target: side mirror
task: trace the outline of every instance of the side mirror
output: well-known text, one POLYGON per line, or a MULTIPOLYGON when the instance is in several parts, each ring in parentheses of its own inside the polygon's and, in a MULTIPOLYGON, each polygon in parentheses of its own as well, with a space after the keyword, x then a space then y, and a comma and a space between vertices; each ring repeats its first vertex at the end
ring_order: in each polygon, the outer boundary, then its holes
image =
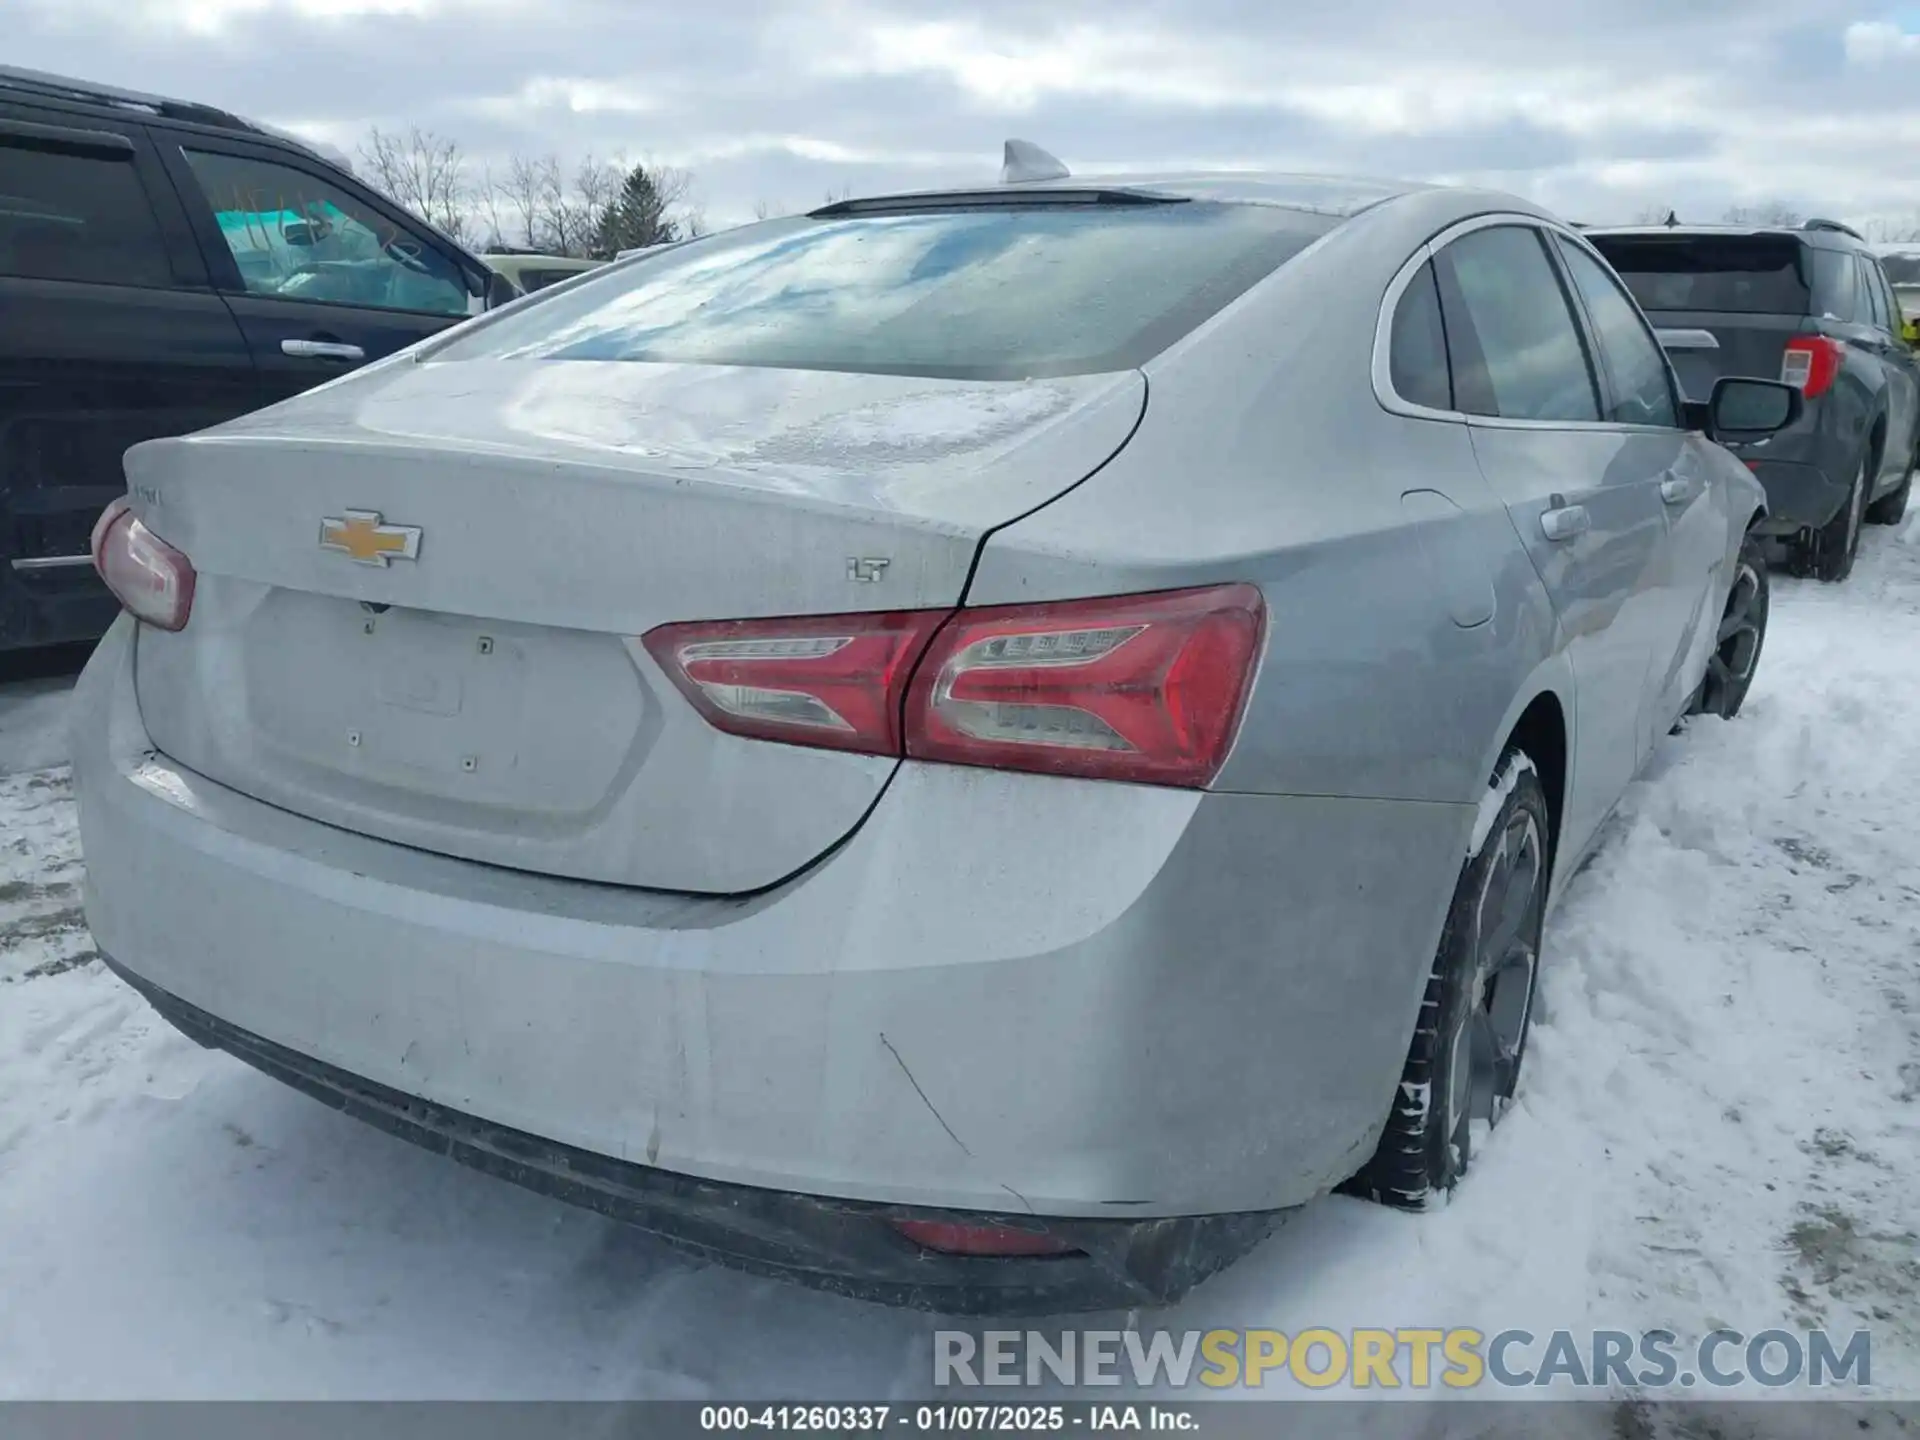
POLYGON ((1799 388, 1779 381, 1746 377, 1724 377, 1716 382, 1706 405, 1689 405, 1689 411, 1705 412, 1698 415, 1700 427, 1713 440, 1734 443, 1763 439, 1793 425, 1804 415, 1805 399, 1799 388))

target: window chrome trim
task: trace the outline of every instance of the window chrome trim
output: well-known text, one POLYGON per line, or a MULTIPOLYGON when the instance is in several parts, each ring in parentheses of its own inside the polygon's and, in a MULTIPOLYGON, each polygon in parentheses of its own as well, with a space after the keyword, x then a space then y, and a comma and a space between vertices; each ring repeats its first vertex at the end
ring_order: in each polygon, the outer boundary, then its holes
MULTIPOLYGON (((1417 404, 1401 397, 1392 385, 1390 360, 1392 325, 1398 304, 1422 267, 1460 237, 1485 229, 1515 225, 1570 240, 1606 267, 1607 262, 1582 235, 1543 216, 1512 212, 1493 212, 1456 222, 1422 245, 1400 268, 1386 289, 1377 318, 1370 373, 1376 400, 1385 411, 1408 418, 1459 423, 1482 428, 1545 431, 1587 431, 1626 434, 1685 435, 1684 424, 1670 427, 1603 420, 1535 420, 1473 414, 1455 409, 1444 410, 1417 404)), ((1670 388, 1678 416, 1684 416, 1681 392, 1669 361, 1670 388)), ((1587 325, 1570 310, 1569 316, 1580 330, 1584 350, 1589 338, 1587 325)), ((1663 356, 1667 353, 1649 328, 1649 337, 1663 356)))

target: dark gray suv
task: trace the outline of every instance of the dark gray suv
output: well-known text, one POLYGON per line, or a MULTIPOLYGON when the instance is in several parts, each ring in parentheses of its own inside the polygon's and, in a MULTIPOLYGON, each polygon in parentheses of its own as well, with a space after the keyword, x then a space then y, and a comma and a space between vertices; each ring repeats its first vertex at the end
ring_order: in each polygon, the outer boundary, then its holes
POLYGON ((1833 221, 1813 220, 1800 229, 1690 226, 1590 229, 1585 235, 1616 269, 1657 329, 1688 397, 1703 400, 1722 375, 1774 375, 1803 389, 1807 404, 1801 421, 1771 438, 1730 446, 1761 480, 1769 497, 1767 532, 1791 541, 1804 568, 1823 580, 1840 581, 1851 571, 1862 520, 1891 524, 1905 513, 1920 436, 1920 360, 1910 348, 1901 312, 1878 259, 1857 233, 1833 221))

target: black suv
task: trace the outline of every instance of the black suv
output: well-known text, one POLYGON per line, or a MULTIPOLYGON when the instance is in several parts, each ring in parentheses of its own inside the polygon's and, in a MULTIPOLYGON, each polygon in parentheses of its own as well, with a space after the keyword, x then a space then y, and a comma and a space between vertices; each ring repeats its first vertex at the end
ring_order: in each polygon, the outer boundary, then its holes
POLYGON ((1765 529, 1794 543, 1803 566, 1823 580, 1843 580, 1851 570, 1862 520, 1891 524, 1904 514, 1920 439, 1920 371, 1902 314, 1878 259, 1857 233, 1833 221, 1813 220, 1800 229, 1685 226, 1591 229, 1583 232, 1619 273, 1656 327, 1689 398, 1705 398, 1720 376, 1776 374, 1803 389, 1807 404, 1800 422, 1768 439, 1730 447, 1750 466, 1767 490, 1770 512, 1765 529))
POLYGON ((413 343, 513 294, 510 286, 459 245, 295 139, 208 107, 0 66, 0 649, 95 638, 119 610, 88 564, 88 531, 101 510, 124 491, 122 455, 136 441, 192 431, 274 402, 413 343))

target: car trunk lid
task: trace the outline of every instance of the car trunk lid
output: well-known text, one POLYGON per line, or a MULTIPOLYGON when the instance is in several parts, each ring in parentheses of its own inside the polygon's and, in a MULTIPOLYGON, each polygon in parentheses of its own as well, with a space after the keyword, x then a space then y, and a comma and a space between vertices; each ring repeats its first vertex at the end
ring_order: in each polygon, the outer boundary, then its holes
POLYGON ((715 731, 676 692, 637 638, 664 622, 955 606, 984 534, 1074 485, 1125 443, 1144 407, 1145 382, 1135 371, 1024 383, 911 378, 747 367, 496 360, 416 364, 411 359, 373 369, 202 435, 136 447, 126 468, 141 519, 191 558, 198 575, 191 620, 179 635, 143 630, 136 669, 142 714, 155 746, 183 765, 281 808, 385 839, 504 866, 597 881, 705 893, 740 893, 777 883, 856 828, 897 764, 893 758, 742 739, 715 731))

